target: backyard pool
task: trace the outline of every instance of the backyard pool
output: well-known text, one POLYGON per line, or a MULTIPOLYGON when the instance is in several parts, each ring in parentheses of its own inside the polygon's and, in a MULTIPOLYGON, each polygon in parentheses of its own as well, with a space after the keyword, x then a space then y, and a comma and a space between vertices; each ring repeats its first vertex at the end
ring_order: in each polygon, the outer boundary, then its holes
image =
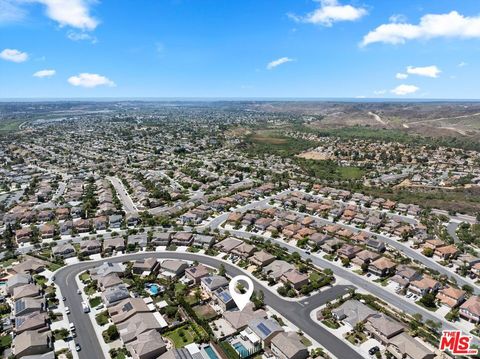
POLYGON ((211 347, 212 346, 208 346, 204 347, 205 352, 206 352, 210 359, 218 359, 218 357, 214 351, 211 347))
POLYGON ((245 357, 249 356, 249 352, 248 351, 242 343, 238 342, 233 344, 234 349, 238 352, 241 358, 245 358, 245 357))
POLYGON ((150 286, 150 290, 151 294, 155 296, 158 295, 159 290, 159 286, 155 284, 153 284, 150 286))
POLYGON ((147 283, 146 285, 145 283, 145 288, 147 292, 148 292, 153 296, 157 296, 161 290, 161 286, 158 285, 154 283, 147 283))

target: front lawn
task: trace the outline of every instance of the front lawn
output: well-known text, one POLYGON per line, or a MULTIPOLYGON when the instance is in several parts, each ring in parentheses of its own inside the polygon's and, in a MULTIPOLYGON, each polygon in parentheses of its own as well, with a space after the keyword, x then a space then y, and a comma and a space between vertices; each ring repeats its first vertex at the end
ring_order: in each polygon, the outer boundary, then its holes
POLYGON ((101 297, 94 297, 89 300, 90 307, 94 308, 95 307, 101 304, 102 302, 102 301, 101 297))
POLYGON ((322 321, 323 324, 332 329, 336 329, 340 327, 338 323, 330 319, 326 319, 322 321))
POLYGON ((52 262, 47 265, 48 269, 52 272, 54 272, 62 267, 62 265, 56 263, 52 263, 52 262))
POLYGON ((86 282, 90 280, 91 278, 89 273, 87 272, 85 272, 80 275, 80 280, 85 283, 86 282))
POLYGON ((102 312, 96 315, 95 319, 96 319, 97 324, 101 326, 105 325, 109 322, 109 318, 107 310, 102 312))

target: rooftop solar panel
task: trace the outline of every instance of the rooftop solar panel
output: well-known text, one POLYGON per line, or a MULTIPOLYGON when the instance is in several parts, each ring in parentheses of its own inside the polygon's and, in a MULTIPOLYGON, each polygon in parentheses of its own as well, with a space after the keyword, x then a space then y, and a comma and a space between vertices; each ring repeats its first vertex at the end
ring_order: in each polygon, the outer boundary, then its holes
POLYGON ((271 330, 263 323, 259 323, 261 324, 258 324, 257 328, 266 336, 270 335, 271 334, 271 330))

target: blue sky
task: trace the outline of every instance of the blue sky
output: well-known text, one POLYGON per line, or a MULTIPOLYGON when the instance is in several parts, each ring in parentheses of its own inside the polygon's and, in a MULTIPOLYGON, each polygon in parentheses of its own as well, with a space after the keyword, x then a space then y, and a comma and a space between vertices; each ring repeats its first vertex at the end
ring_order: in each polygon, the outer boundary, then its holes
POLYGON ((427 1, 391 0, 148 0, 0 0, 0 98, 131 97, 286 97, 449 98, 480 99, 480 5, 478 0, 435 0, 427 1))

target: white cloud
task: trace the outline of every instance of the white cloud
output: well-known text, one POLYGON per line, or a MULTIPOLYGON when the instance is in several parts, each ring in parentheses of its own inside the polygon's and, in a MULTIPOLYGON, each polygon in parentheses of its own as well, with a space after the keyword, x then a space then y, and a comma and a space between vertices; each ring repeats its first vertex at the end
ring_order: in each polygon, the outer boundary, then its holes
POLYGON ((7 61, 10 61, 18 63, 24 62, 28 59, 28 55, 26 52, 22 52, 18 50, 14 49, 4 49, 0 54, 0 58, 7 61))
POLYGON ((0 0, 0 24, 7 23, 17 22, 22 20, 25 16, 25 11, 16 4, 15 0, 0 0))
POLYGON ((82 31, 83 32, 72 31, 68 31, 67 34, 67 38, 68 38, 73 41, 89 41, 93 44, 97 43, 97 38, 94 36, 82 31))
POLYGON ((386 94, 387 91, 384 89, 380 89, 382 90, 377 90, 373 92, 375 96, 376 95, 382 95, 386 94))
POLYGON ((85 73, 81 73, 75 76, 71 76, 68 80, 69 83, 74 86, 79 86, 89 88, 93 88, 99 86, 108 86, 112 87, 115 86, 115 83, 106 77, 98 74, 85 73))
POLYGON ((395 77, 397 78, 395 79, 400 79, 400 80, 408 78, 408 74, 402 73, 397 73, 395 77))
POLYGON ((91 16, 89 6, 93 2, 88 0, 28 0, 31 2, 35 2, 40 3, 46 6, 46 13, 48 17, 57 22, 62 26, 69 26, 84 30, 94 30, 99 22, 91 16))
POLYGON ((320 2, 320 7, 309 13, 304 16, 299 16, 291 14, 288 16, 297 21, 328 26, 332 26, 333 23, 343 21, 354 21, 361 18, 367 14, 367 10, 363 8, 350 5, 340 5, 337 0, 316 0, 320 2))
POLYGON ((52 69, 44 69, 46 70, 41 70, 34 73, 33 76, 39 78, 46 78, 54 76, 56 73, 56 71, 52 69))
POLYGON ((403 23, 407 21, 407 19, 405 15, 401 14, 395 14, 389 17, 389 21, 392 23, 403 23))
POLYGON ((286 63, 294 61, 293 59, 286 57, 282 57, 267 64, 266 68, 269 70, 273 69, 278 66, 283 64, 286 63))
POLYGON ((409 85, 403 84, 401 85, 400 85, 391 90, 391 92, 397 95, 403 96, 404 95, 412 94, 418 91, 419 89, 420 88, 414 85, 409 85))
POLYGON ((464 67, 468 65, 469 64, 463 61, 459 63, 458 66, 459 67, 464 67))
POLYGON ((410 74, 427 77, 435 78, 439 77, 438 76, 441 71, 437 66, 433 65, 432 66, 420 67, 407 66, 407 73, 410 74))
POLYGON ((404 44, 407 40, 422 39, 428 39, 440 37, 447 38, 480 38, 480 16, 472 17, 464 16, 455 11, 445 14, 427 14, 422 17, 418 25, 403 22, 401 23, 393 22, 381 25, 364 36, 361 46, 365 46, 373 43, 380 42, 392 44, 404 44))

